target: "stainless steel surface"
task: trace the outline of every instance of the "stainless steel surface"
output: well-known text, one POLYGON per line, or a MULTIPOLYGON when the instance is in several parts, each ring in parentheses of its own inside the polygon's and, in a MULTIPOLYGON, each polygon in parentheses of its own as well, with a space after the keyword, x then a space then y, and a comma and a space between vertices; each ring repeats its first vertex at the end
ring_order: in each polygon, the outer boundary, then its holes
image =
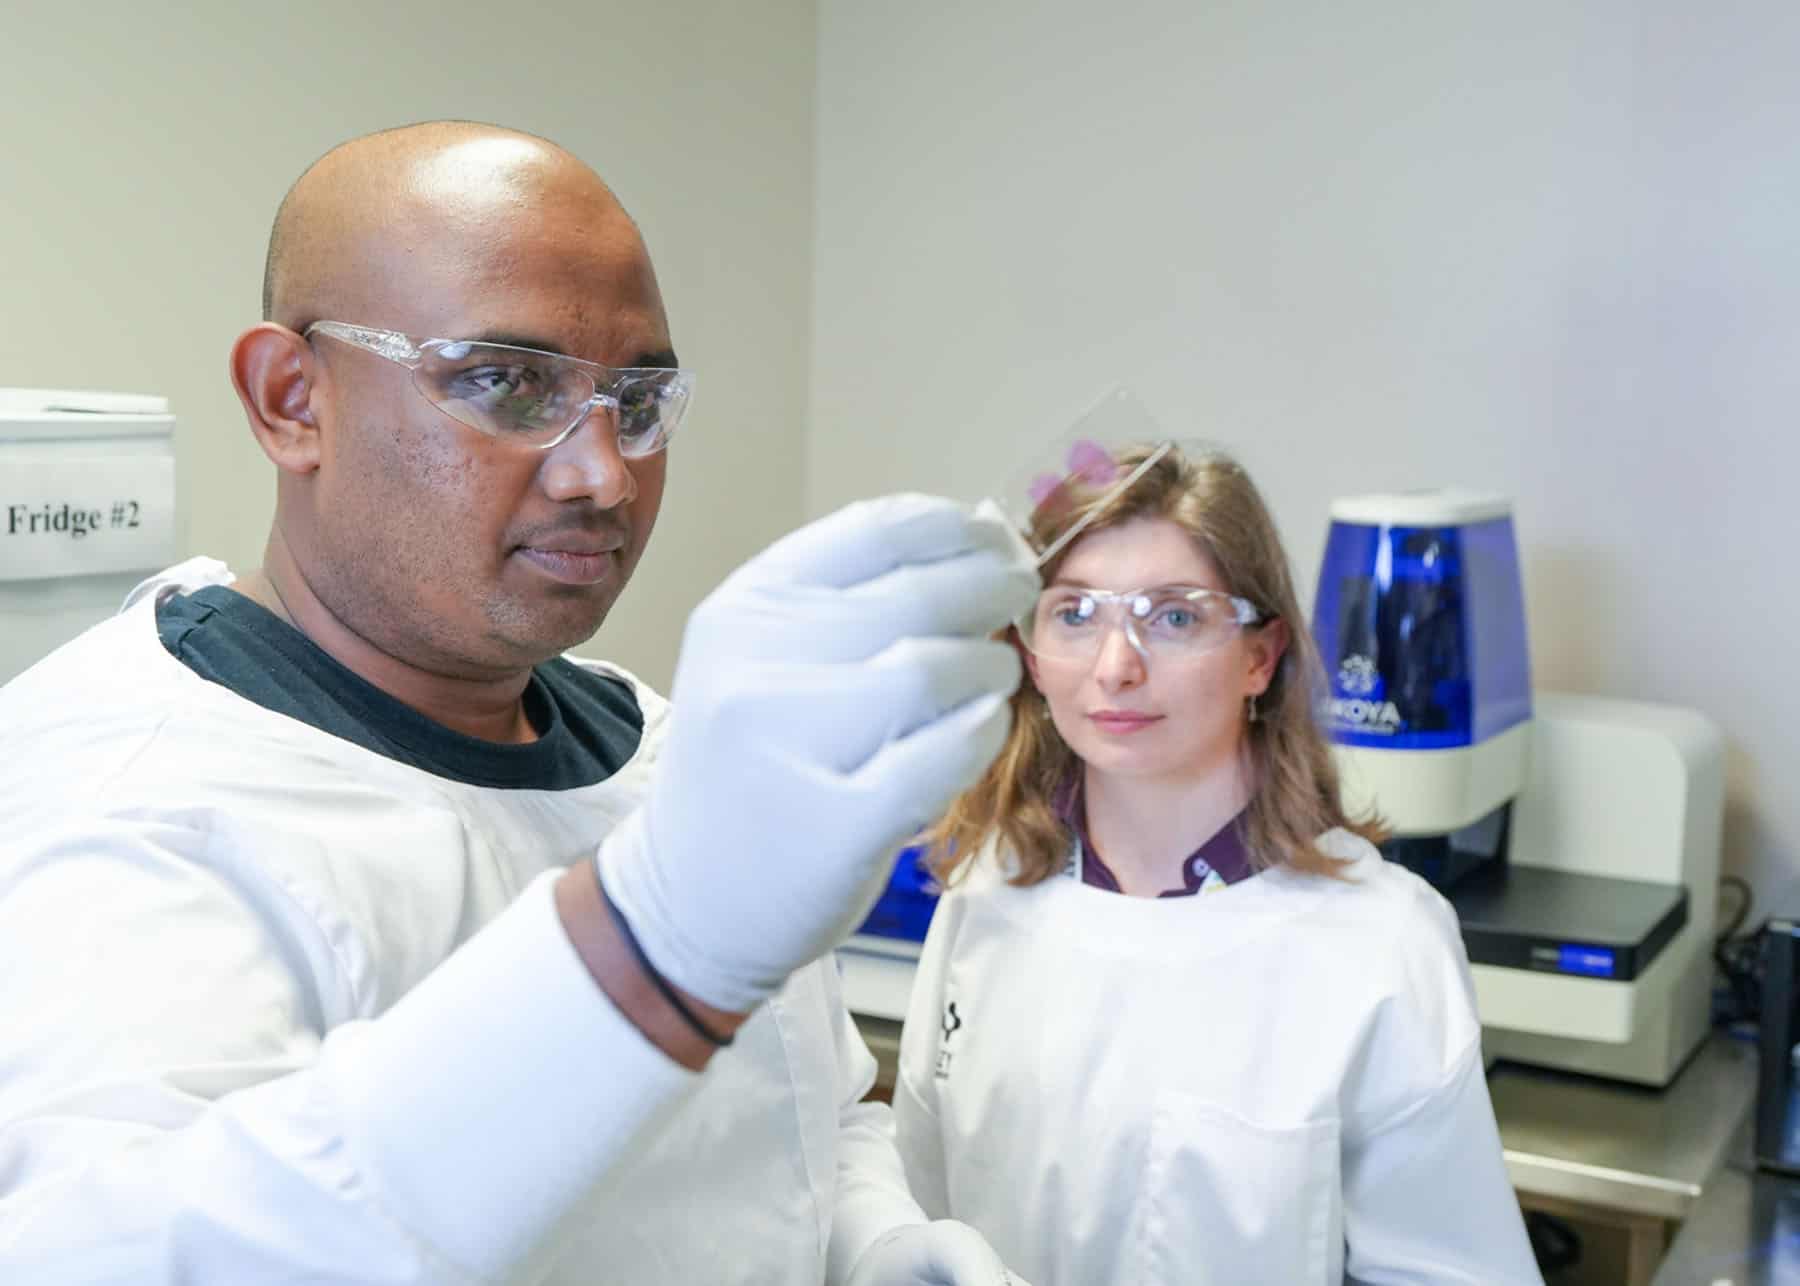
POLYGON ((1751 1112, 1756 1088, 1756 1050, 1751 1044, 1715 1034, 1666 1090, 1658 1091, 1501 1063, 1490 1073, 1489 1084, 1511 1180, 1520 1195, 1537 1195, 1630 1213, 1672 1219, 1685 1219, 1726 1157, 1734 1135, 1751 1112))
POLYGON ((1800 1283, 1800 1180, 1757 1172, 1752 1161, 1748 1122, 1735 1139, 1726 1165, 1711 1179, 1674 1240, 1653 1281, 1653 1286, 1772 1286, 1777 1283, 1800 1283))

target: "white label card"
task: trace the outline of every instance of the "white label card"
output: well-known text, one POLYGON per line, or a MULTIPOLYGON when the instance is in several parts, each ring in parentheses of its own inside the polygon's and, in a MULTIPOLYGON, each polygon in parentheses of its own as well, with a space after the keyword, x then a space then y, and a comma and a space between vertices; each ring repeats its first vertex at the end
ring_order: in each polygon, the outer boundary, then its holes
POLYGON ((159 569, 175 561, 175 465, 172 456, 123 453, 40 457, 8 461, 0 472, 0 582, 159 569))

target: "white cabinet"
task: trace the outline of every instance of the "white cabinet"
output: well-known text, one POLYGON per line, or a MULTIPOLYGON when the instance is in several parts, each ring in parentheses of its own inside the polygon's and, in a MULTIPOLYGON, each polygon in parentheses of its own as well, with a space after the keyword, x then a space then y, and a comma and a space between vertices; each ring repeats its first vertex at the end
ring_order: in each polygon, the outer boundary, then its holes
POLYGON ((176 562, 178 542, 172 417, 163 398, 133 395, 0 388, 0 684, 10 679, 48 652, 116 610, 129 590, 149 573, 176 562))

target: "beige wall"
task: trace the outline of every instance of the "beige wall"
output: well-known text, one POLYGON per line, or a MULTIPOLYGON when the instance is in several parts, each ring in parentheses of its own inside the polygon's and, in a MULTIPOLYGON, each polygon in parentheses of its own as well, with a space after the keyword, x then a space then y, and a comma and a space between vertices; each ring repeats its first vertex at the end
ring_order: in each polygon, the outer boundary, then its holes
POLYGON ((450 116, 496 121, 553 137, 604 173, 642 225, 656 259, 683 359, 703 372, 695 411, 673 455, 670 491, 656 538, 619 610, 590 647, 666 686, 685 613, 726 570, 798 519, 801 505, 810 269, 814 14, 810 0, 693 0, 653 5, 557 0, 504 9, 471 3, 139 4, 107 3, 8 7, 0 109, 7 137, 0 168, 0 385, 114 389, 167 394, 176 410, 188 548, 246 567, 259 559, 273 497, 270 470, 252 443, 226 377, 226 352, 237 332, 259 317, 261 265, 269 220, 288 183, 323 150, 352 135, 413 120, 450 116))
POLYGON ((1546 685, 1697 706, 1723 725, 1731 747, 1727 862, 1776 897, 1800 867, 1800 699, 1796 692, 1800 343, 1800 10, 1782 0, 1399 3, 993 0, 979 5, 823 0, 820 13, 818 190, 808 511, 891 484, 977 494, 1000 467, 1003 440, 1024 429, 1052 436, 1110 380, 1131 384, 1172 430, 1232 443, 1266 487, 1309 598, 1334 495, 1455 482, 1516 497, 1537 676, 1546 685))
POLYGON ((1546 684, 1697 705, 1723 724, 1733 748, 1728 860, 1769 894, 1800 868, 1800 704, 1785 653, 1800 631, 1791 555, 1800 396, 1800 112, 1790 87, 1800 56, 1800 12, 1778 0, 1602 0, 1477 6, 1049 0, 823 2, 695 0, 652 6, 553 0, 507 15, 467 4, 138 5, 13 6, 0 106, 9 129, 0 183, 0 383, 167 393, 179 413, 188 549, 253 563, 266 527, 271 486, 223 375, 227 345, 256 314, 265 226, 287 182, 320 151, 360 131, 444 114, 495 120, 554 136, 604 171, 647 229, 684 353, 704 377, 657 538, 619 612, 592 646, 666 684, 684 613, 724 571, 805 513, 901 485, 976 494, 996 469, 1003 434, 1061 430, 1070 410, 1115 378, 1132 384, 1169 425, 1232 442, 1264 482, 1309 590, 1331 496, 1378 487, 1459 482, 1514 494, 1525 547, 1535 663, 1546 684))

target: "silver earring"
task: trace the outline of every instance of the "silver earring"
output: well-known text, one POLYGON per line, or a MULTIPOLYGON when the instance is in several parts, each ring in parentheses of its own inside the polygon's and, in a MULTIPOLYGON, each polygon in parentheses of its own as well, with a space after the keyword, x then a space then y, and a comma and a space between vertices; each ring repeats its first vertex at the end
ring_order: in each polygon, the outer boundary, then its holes
POLYGON ((1248 722, 1253 723, 1259 721, 1259 714, 1257 700, 1257 695, 1251 694, 1248 698, 1248 722))

